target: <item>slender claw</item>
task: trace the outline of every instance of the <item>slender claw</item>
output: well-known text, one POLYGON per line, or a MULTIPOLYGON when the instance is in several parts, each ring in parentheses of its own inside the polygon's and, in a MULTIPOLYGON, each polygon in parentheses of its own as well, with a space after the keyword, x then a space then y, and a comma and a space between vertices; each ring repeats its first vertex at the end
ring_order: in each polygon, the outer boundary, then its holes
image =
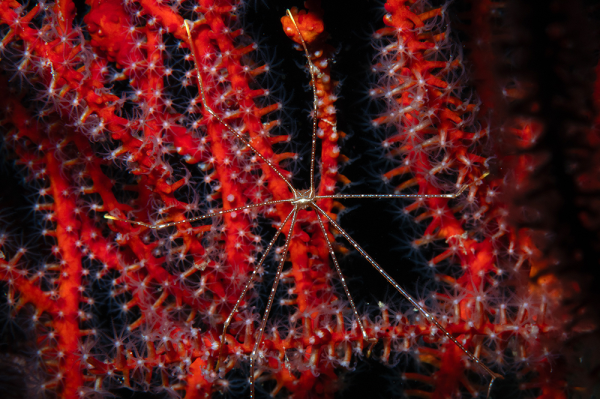
POLYGON ((378 340, 377 338, 372 337, 367 340, 368 344, 366 357, 369 358, 375 345, 377 344, 378 340))

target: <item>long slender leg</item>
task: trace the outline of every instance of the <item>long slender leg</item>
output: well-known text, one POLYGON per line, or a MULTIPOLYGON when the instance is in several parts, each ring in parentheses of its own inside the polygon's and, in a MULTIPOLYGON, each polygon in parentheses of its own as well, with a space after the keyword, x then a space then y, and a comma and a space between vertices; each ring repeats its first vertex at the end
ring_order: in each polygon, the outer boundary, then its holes
POLYGON ((256 265, 250 278, 246 284, 235 305, 231 311, 223 326, 223 330, 221 335, 219 355, 218 360, 218 364, 222 364, 226 333, 228 328, 242 301, 259 271, 261 267, 264 263, 275 242, 290 218, 295 211, 291 211, 285 219, 280 225, 274 236, 269 243, 258 264, 256 265))
POLYGON ((441 325, 433 315, 432 315, 422 306, 389 275, 350 235, 325 212, 319 207, 315 205, 315 209, 325 217, 367 261, 406 299, 431 323, 435 325, 450 340, 459 348, 474 362, 487 372, 492 377, 488 389, 488 397, 494 380, 498 378, 503 379, 501 375, 495 373, 490 369, 474 355, 469 351, 441 325))
POLYGON ((315 200, 320 199, 430 199, 435 198, 454 199, 461 195, 471 184, 467 185, 463 185, 459 190, 454 193, 440 194, 345 194, 323 195, 315 196, 315 200))
POLYGON ((323 234, 327 243, 329 252, 333 261, 337 273, 339 277, 346 295, 348 299, 362 334, 364 341, 372 344, 376 342, 377 340, 373 338, 369 338, 367 334, 361 319, 358 313, 353 299, 348 288, 337 258, 335 255, 333 248, 322 220, 319 214, 317 212, 317 218, 323 234))
POLYGON ((265 327, 270 313, 283 268, 291 239, 293 235, 293 231, 295 226, 298 209, 296 206, 292 212, 293 214, 290 229, 286 238, 284 249, 282 253, 282 257, 279 262, 275 277, 275 280, 273 284, 258 332, 254 346, 250 358, 250 398, 254 399, 254 366, 257 354, 262 338, 265 327))
POLYGON ((158 224, 152 224, 115 217, 105 213, 104 218, 138 225, 152 229, 160 229, 178 225, 183 223, 187 223, 205 219, 230 213, 264 206, 293 202, 293 199, 286 199, 284 200, 279 200, 269 201, 258 204, 249 204, 244 206, 225 210, 221 210, 211 213, 178 221, 158 224))
POLYGON ((463 186, 460 190, 454 193, 442 194, 344 194, 324 195, 315 196, 315 200, 322 199, 428 199, 435 198, 452 199, 456 198, 465 191, 468 186, 463 186))
POLYGON ((315 71, 319 70, 313 63, 305 41, 299 28, 289 8, 286 12, 288 16, 291 20, 300 38, 309 66, 309 71, 311 78, 310 84, 313 92, 313 109, 314 115, 313 115, 312 138, 311 150, 310 171, 310 193, 315 193, 315 185, 314 183, 315 167, 316 139, 318 124, 318 99, 316 87, 316 76, 315 71))

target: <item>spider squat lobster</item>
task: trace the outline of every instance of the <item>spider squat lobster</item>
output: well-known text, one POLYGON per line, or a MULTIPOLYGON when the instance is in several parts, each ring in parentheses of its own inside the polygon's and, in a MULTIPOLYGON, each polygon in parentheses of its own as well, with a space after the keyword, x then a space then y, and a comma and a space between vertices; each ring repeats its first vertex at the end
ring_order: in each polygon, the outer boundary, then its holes
MULTIPOLYGON (((222 209, 211 213, 174 222, 154 224, 128 220, 105 214, 105 218, 141 226, 155 230, 211 218, 246 210, 287 203, 293 207, 279 226, 249 278, 224 324, 220 339, 219 355, 216 370, 223 364, 227 330, 272 249, 282 232, 288 231, 266 307, 256 335, 250 357, 250 397, 254 398, 255 370, 259 350, 280 279, 299 211, 310 207, 316 213, 318 223, 327 244, 328 250, 339 278, 356 320, 364 342, 368 343, 369 352, 378 339, 368 336, 364 324, 359 316, 353 299, 350 293, 326 230, 325 223, 329 223, 417 310, 432 324, 437 328, 465 354, 469 359, 477 364, 490 375, 491 379, 488 388, 488 397, 495 379, 504 377, 495 373, 470 352, 432 315, 409 294, 333 219, 319 206, 318 201, 325 199, 421 199, 438 198, 453 199, 459 196, 474 183, 463 185, 456 193, 424 195, 408 194, 352 194, 318 195, 315 186, 315 161, 318 113, 318 98, 315 84, 319 71, 313 62, 302 33, 289 9, 287 13, 297 33, 306 56, 311 79, 310 84, 312 89, 314 114, 313 118, 310 166, 310 185, 308 189, 302 190, 296 189, 280 170, 252 144, 252 138, 247 139, 244 135, 226 122, 208 103, 203 79, 200 72, 199 62, 192 37, 194 23, 186 19, 185 26, 192 55, 196 68, 196 74, 202 104, 206 112, 262 160, 267 167, 279 177, 288 187, 291 198, 246 205, 229 209, 222 209)), ((486 172, 479 180, 485 178, 486 172)))

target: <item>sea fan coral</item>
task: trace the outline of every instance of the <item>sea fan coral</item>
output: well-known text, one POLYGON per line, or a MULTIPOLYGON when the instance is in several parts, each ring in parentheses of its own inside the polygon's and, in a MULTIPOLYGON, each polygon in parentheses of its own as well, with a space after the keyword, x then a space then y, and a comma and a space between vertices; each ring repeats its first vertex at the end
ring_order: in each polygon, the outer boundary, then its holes
MULTIPOLYGON (((560 397, 567 392, 567 376, 556 346, 569 336, 565 325, 571 320, 560 312, 560 292, 529 278, 545 261, 530 230, 512 225, 503 172, 495 170, 493 103, 482 107, 468 79, 457 38, 450 28, 449 6, 404 0, 389 1, 374 37, 376 52, 368 101, 379 110, 370 118, 365 105, 357 112, 368 127, 342 143, 346 134, 337 128, 337 83, 329 76, 335 51, 328 43, 318 2, 308 2, 309 13, 292 9, 308 44, 317 99, 313 117, 318 123, 319 197, 309 197, 324 213, 306 209, 292 211, 294 187, 300 186, 311 157, 297 144, 310 142, 311 125, 298 116, 298 133, 291 128, 286 101, 274 99, 282 81, 261 58, 262 48, 241 27, 245 5, 232 1, 171 2, 102 0, 25 4, 12 0, 0 3, 2 83, 10 90, 1 100, 5 159, 11 161, 27 197, 28 212, 11 213, 23 205, 4 197, 0 271, 5 297, 4 362, 14 368, 31 394, 68 398, 109 395, 121 387, 188 397, 247 395, 250 379, 262 394, 331 397, 344 384, 341 376, 369 355, 390 366, 406 396, 438 397, 485 394, 488 377, 415 308, 422 306, 473 355, 538 397, 560 397), (395 193, 421 196, 402 210, 403 220, 417 231, 409 240, 411 252, 426 259, 415 306, 377 294, 379 306, 358 305, 358 316, 339 281, 329 244, 340 254, 352 248, 335 222, 393 205, 363 201, 359 212, 344 208, 333 196, 341 189, 349 193, 373 193, 354 171, 367 166, 382 188, 391 184, 395 193), (282 281, 262 340, 257 337, 272 281, 282 281), (376 150, 382 163, 370 163, 366 143, 376 150), (156 230, 122 220, 168 225, 156 230), (249 360, 256 372, 249 377, 249 360), (277 263, 284 271, 274 274, 277 263)), ((369 265, 362 260, 361 272, 347 267, 352 278, 379 281, 369 296, 384 290, 382 277, 362 271, 369 265)), ((377 220, 358 228, 370 235, 391 235, 377 220)), ((363 61, 342 48, 337 58, 355 67, 363 61)), ((290 25, 279 26, 283 6, 268 24, 295 37, 290 25)), ((523 140, 535 139, 535 122, 521 127, 523 140)), ((301 77, 292 81, 295 91, 312 78, 293 65, 301 77)), ((289 64, 301 58, 299 53, 283 57, 289 64)), ((350 278, 350 294, 361 290, 350 278)))

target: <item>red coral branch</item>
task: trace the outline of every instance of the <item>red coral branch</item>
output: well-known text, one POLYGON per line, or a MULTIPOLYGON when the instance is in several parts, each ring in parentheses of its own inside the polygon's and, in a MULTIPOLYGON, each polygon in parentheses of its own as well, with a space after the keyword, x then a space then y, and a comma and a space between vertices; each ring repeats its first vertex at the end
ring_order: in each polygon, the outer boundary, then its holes
MULTIPOLYGON (((1 99, 5 150, 35 194, 34 215, 36 235, 46 238, 44 261, 11 244, 14 234, 9 230, 1 236, 0 279, 5 283, 7 309, 34 338, 30 348, 38 358, 26 364, 31 375, 41 375, 38 392, 68 399, 103 394, 122 386, 145 391, 163 390, 192 399, 218 393, 238 395, 245 390, 247 378, 239 378, 237 369, 251 357, 262 309, 259 281, 254 281, 227 331, 223 349, 220 340, 225 324, 266 247, 261 231, 280 227, 293 208, 289 201, 261 207, 263 202, 293 199, 292 191, 278 173, 291 181, 288 164, 299 155, 281 148, 288 138, 275 114, 281 107, 256 80, 270 68, 251 59, 257 45, 239 28, 237 2, 203 0, 196 3, 101 0, 90 1, 84 18, 70 0, 27 7, 11 0, 0 3, 2 83, 12 91, 1 99), (159 231, 119 220, 108 222, 100 217, 107 214, 149 224, 178 222, 159 231), (238 134, 234 134, 204 105, 198 89, 197 72, 202 76, 207 105, 238 134), (251 205, 258 205, 201 221, 188 218, 251 205), (190 43, 183 20, 192 20, 190 43)), ((436 270, 437 292, 421 300, 452 335, 484 362, 504 371, 534 374, 523 381, 522 389, 539 389, 539 397, 565 396, 565 370, 552 362, 554 343, 564 341, 564 317, 552 313, 560 299, 552 285, 535 284, 528 279, 547 266, 529 231, 510 224, 508 207, 501 199, 504 175, 487 174, 490 164, 490 125, 479 115, 480 105, 466 96, 462 62, 446 29, 447 8, 433 8, 423 1, 393 0, 386 4, 385 28, 376 31, 378 56, 374 70, 380 75, 370 94, 388 108, 372 122, 392 132, 381 144, 398 165, 385 171, 384 178, 402 192, 412 191, 424 195, 447 193, 469 186, 463 199, 425 198, 404 207, 425 228, 413 241, 414 248, 437 244, 428 266, 436 270)), ((326 239, 336 241, 327 222, 328 238, 322 234, 315 210, 300 210, 296 227, 281 229, 291 239, 282 280, 286 293, 277 297, 279 308, 260 345, 256 380, 273 395, 332 397, 340 385, 339 370, 347 370, 367 346, 343 296, 338 291, 326 239)), ((482 371, 467 362, 463 353, 424 318, 383 305, 378 314, 361 317, 368 337, 380 342, 373 351, 385 364, 408 352, 421 367, 405 369, 407 396, 440 397, 485 391, 473 374, 482 371)), ((320 140, 320 195, 330 195, 349 180, 337 171, 343 162, 335 106, 337 85, 330 72, 334 51, 327 41, 320 3, 307 2, 308 11, 291 10, 315 67, 317 135, 320 140)), ((538 125, 526 122, 514 132, 523 141, 535 141, 538 125)), ((317 203, 333 220, 342 206, 326 197, 317 203)), ((284 32, 300 45, 300 37, 289 17, 283 17, 284 32)), ((527 159, 513 169, 526 168, 527 159)), ((270 275, 259 269, 260 280, 270 275)))

